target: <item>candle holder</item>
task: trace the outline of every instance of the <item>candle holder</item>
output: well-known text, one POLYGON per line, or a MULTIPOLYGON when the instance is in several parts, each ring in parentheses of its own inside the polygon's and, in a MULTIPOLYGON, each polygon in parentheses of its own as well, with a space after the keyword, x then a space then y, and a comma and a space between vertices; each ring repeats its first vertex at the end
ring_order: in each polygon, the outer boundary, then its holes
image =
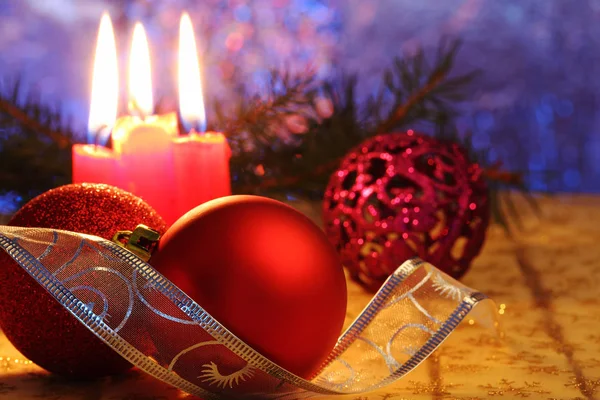
MULTIPOLYGON (((64 231, 2 226, 0 230, 0 246, 69 312, 116 352, 145 372, 188 393, 207 399, 222 398, 263 398, 293 399, 313 397, 320 395, 343 395, 363 393, 385 386, 403 377, 430 355, 467 316, 472 320, 497 326, 495 307, 485 296, 461 284, 429 264, 418 259, 411 259, 402 264, 385 283, 360 315, 343 334, 318 374, 310 380, 305 380, 283 369, 244 343, 173 284, 144 261, 121 245, 97 237, 64 231), (108 310, 100 316, 90 299, 99 293, 104 300, 98 307, 108 310), (95 270, 93 282, 85 278, 90 270, 95 270), (83 247, 94 250, 77 253, 83 247), (100 269, 97 264, 98 258, 102 260, 100 269), (84 287, 91 290, 72 290, 84 287), (470 313, 477 307, 478 313, 470 313)), ((264 329, 278 329, 274 326, 264 329)))

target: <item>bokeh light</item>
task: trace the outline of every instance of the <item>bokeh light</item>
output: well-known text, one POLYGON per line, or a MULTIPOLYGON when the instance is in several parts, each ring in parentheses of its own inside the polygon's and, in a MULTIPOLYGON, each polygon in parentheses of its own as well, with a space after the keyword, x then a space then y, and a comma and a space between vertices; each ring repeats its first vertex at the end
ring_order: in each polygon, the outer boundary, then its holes
MULTIPOLYGON (((123 65, 134 22, 140 19, 147 29, 153 57, 153 79, 156 97, 170 104, 177 104, 176 55, 179 14, 186 9, 194 22, 202 62, 209 122, 211 98, 226 100, 236 95, 237 83, 242 82, 260 89, 270 68, 305 69, 308 64, 323 78, 330 78, 341 69, 360 75, 359 98, 363 99, 378 89, 383 69, 390 65, 394 56, 410 55, 420 44, 432 53, 443 34, 462 39, 463 43, 456 67, 457 73, 479 68, 483 73, 462 110, 461 129, 472 132, 475 146, 479 148, 493 147, 488 156, 492 161, 502 160, 507 169, 533 171, 528 181, 535 190, 600 191, 600 119, 598 115, 600 83, 596 78, 596 66, 600 64, 600 0, 580 0, 575 7, 566 1, 523 0, 374 1, 368 0, 208 0, 197 2, 186 0, 43 0, 5 0, 0 3, 0 71, 7 78, 22 74, 23 84, 40 92, 43 99, 60 103, 79 126, 84 127, 89 111, 89 91, 95 32, 102 10, 109 9, 117 30, 120 61, 123 65)), ((329 103, 318 105, 324 114, 330 113, 329 103)))

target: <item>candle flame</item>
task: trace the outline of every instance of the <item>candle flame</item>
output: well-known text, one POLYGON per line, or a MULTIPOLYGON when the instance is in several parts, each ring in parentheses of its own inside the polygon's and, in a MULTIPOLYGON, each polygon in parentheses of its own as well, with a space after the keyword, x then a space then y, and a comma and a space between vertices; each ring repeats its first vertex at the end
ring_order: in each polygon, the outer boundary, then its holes
POLYGON ((179 104, 181 116, 184 123, 202 132, 206 131, 206 117, 203 96, 203 90, 200 75, 200 69, 194 32, 191 20, 187 13, 183 13, 180 22, 179 55, 178 75, 179 77, 179 104))
POLYGON ((93 143, 104 144, 110 135, 113 126, 116 120, 118 101, 118 71, 116 47, 112 23, 109 15, 105 12, 102 16, 100 23, 93 69, 92 90, 89 119, 88 122, 88 142, 93 143))
POLYGON ((128 107, 131 114, 141 114, 141 116, 151 115, 153 111, 153 101, 151 71, 151 66, 148 42, 144 28, 140 22, 135 24, 133 36, 129 64, 129 102, 128 107))

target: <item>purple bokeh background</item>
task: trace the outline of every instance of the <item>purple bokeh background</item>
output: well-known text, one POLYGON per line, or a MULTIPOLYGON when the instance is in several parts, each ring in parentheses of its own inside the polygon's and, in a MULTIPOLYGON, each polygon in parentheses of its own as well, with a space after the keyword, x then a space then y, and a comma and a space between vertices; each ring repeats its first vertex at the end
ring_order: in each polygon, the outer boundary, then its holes
POLYGON ((3 0, 0 4, 0 75, 6 78, 21 75, 26 86, 38 90, 47 102, 60 101, 65 112, 73 116, 75 125, 84 132, 87 119, 92 63, 97 25, 103 9, 109 9, 116 28, 122 65, 122 88, 125 88, 125 66, 132 24, 139 18, 144 24, 150 36, 156 97, 163 97, 168 102, 176 102, 176 48, 179 16, 182 9, 189 11, 195 24, 205 72, 206 98, 227 98, 233 91, 229 79, 232 73, 241 73, 245 80, 259 87, 267 69, 272 67, 300 69, 313 65, 322 77, 328 77, 339 67, 360 74, 362 94, 367 94, 380 84, 382 71, 396 55, 410 54, 420 45, 434 51, 442 35, 461 38, 464 42, 458 61, 457 72, 478 68, 484 71, 459 122, 461 129, 473 131, 475 146, 494 148, 489 157, 502 160, 508 169, 529 171, 529 184, 533 190, 600 192, 600 120, 597 116, 599 81, 594 73, 600 65, 600 0, 293 0, 3 0))

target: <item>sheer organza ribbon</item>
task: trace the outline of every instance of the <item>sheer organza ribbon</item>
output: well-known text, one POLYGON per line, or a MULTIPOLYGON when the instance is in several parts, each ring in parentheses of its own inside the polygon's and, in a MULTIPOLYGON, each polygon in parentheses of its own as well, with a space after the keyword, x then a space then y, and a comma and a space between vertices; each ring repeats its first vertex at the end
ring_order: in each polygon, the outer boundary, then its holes
MULTIPOLYGON (((310 381, 298 377, 275 364, 244 343, 156 270, 129 251, 109 241, 96 237, 70 232, 46 229, 0 226, 0 246, 68 311, 116 352, 145 372, 188 393, 207 399, 218 398, 262 398, 295 399, 328 395, 357 394, 378 389, 399 379, 411 371, 434 351, 476 306, 492 302, 483 295, 459 283, 429 264, 418 259, 411 259, 402 264, 380 289, 360 315, 341 336, 319 374, 310 381)), ((478 307, 481 319, 491 321, 496 317, 492 307, 478 307)), ((278 329, 273 325, 264 330, 278 329)))

